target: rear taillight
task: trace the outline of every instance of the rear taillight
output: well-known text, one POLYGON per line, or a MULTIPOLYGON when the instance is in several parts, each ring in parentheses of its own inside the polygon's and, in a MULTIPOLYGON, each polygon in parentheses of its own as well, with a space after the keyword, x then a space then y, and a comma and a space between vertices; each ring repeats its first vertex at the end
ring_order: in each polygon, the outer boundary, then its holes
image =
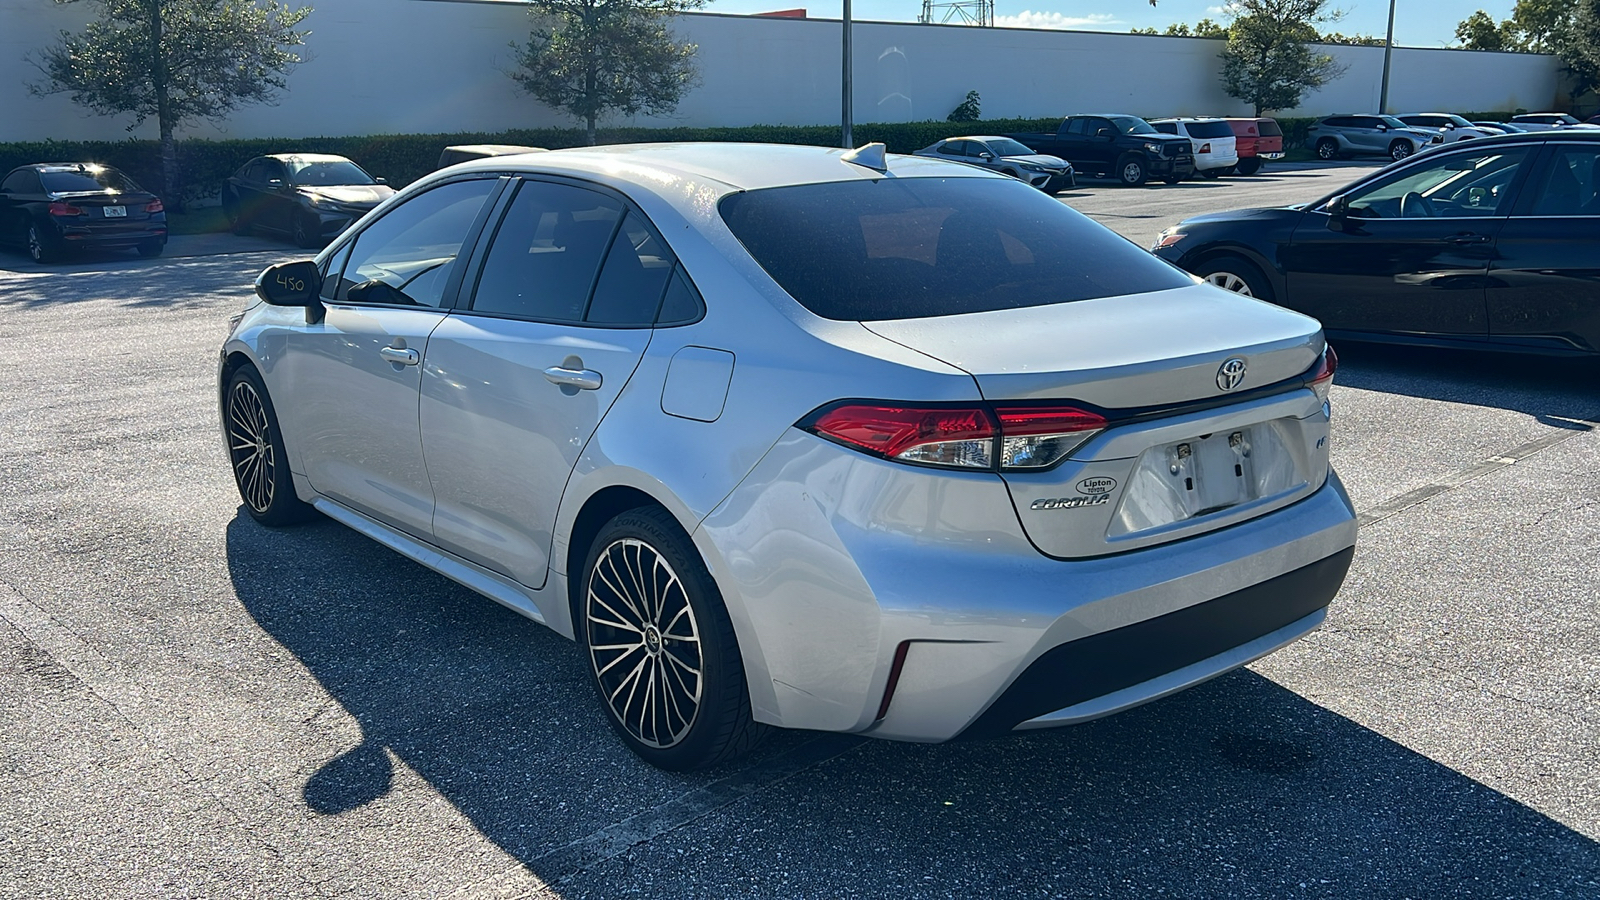
POLYGON ((75 217, 84 214, 82 209, 62 201, 51 202, 48 208, 48 213, 53 216, 64 217, 75 217))
POLYGON ((1326 347, 1325 352, 1307 378, 1307 384, 1314 392, 1319 400, 1326 404, 1329 398, 1329 394, 1338 365, 1338 358, 1331 345, 1326 347))
POLYGON ((145 207, 145 212, 151 214, 164 212, 164 203, 158 198, 149 202, 145 207))
POLYGON ((814 434, 890 460, 925 465, 966 469, 1039 470, 1057 463, 1107 425, 1103 416, 1073 407, 1002 407, 992 410, 982 407, 944 407, 862 402, 834 405, 801 421, 798 426, 814 434))
POLYGON ((1211 145, 1208 143, 1204 143, 1199 149, 1198 153, 1211 153, 1211 145))

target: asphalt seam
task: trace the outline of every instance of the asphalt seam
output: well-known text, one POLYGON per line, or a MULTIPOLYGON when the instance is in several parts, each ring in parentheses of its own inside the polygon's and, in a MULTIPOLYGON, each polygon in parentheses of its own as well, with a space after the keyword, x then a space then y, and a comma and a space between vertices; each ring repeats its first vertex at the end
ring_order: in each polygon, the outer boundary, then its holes
POLYGON ((1468 483, 1513 465, 1577 435, 1592 432, 1596 420, 1590 419, 1572 420, 1578 427, 1558 431, 1520 444, 1500 454, 1489 457, 1471 467, 1443 476, 1360 512, 1358 516, 1358 528, 1363 528, 1419 505, 1468 483))

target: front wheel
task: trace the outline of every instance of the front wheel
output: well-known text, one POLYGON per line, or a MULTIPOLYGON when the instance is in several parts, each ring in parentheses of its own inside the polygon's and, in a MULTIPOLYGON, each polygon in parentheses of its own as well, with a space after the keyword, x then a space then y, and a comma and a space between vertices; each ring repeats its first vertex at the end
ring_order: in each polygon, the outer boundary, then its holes
POLYGON ((314 510, 296 496, 277 419, 262 379, 254 367, 247 364, 236 370, 227 383, 223 411, 230 461, 238 490, 248 512, 256 521, 269 526, 289 525, 311 518, 314 510))
POLYGON ((1129 155, 1120 160, 1117 169, 1119 179, 1123 185, 1131 187, 1143 186, 1148 177, 1147 169, 1143 160, 1136 156, 1129 155))
POLYGON ((1208 283, 1232 292, 1246 296, 1269 301, 1273 299, 1271 287, 1262 271, 1251 262, 1239 256, 1226 255, 1211 258, 1192 270, 1208 283))
POLYGON ((1389 154, 1392 160, 1399 161, 1407 158, 1414 154, 1414 148, 1410 141, 1403 140, 1397 140, 1392 142, 1389 148, 1389 154))
POLYGON ((734 759, 755 745, 765 728, 752 719, 741 655, 726 608, 705 564, 676 520, 660 508, 640 508, 619 514, 601 529, 588 553, 581 580, 576 633, 588 652, 592 680, 613 729, 635 754, 658 768, 681 772, 734 759))

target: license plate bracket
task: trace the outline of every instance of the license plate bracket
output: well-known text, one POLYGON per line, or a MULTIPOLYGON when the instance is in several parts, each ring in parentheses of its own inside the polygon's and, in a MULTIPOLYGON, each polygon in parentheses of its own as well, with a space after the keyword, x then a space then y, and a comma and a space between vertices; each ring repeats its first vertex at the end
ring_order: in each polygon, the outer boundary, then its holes
POLYGON ((103 216, 107 218, 122 217, 127 217, 126 206, 116 205, 118 206, 106 206, 102 207, 103 216))
POLYGON ((1261 423, 1209 433, 1148 448, 1139 457, 1107 534, 1113 538, 1178 524, 1244 506, 1291 489, 1305 482, 1281 430, 1274 421, 1261 423))

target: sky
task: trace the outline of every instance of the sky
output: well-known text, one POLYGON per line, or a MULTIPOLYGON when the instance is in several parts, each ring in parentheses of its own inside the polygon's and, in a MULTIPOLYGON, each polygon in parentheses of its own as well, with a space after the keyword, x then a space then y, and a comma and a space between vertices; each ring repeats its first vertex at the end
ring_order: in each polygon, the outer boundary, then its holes
MULTIPOLYGON (((1225 18, 1222 0, 1161 0, 1155 9, 1145 0, 1103 0, 1093 3, 1076 0, 995 0, 996 24, 1003 26, 1125 32, 1133 28, 1154 27, 1160 30, 1178 21, 1192 25, 1204 17, 1219 21, 1225 18)), ((1395 43, 1399 45, 1418 47, 1442 47, 1452 45, 1456 23, 1482 8, 1498 20, 1509 16, 1514 0, 1396 0, 1395 43)), ((702 11, 714 13, 744 14, 790 8, 805 8, 812 18, 837 18, 841 16, 842 0, 770 0, 710 0, 702 11)), ((1344 19, 1322 30, 1383 36, 1389 9, 1386 0, 1334 0, 1345 13, 1344 19)), ((852 0, 852 16, 858 20, 915 21, 921 10, 921 0, 852 0)))

